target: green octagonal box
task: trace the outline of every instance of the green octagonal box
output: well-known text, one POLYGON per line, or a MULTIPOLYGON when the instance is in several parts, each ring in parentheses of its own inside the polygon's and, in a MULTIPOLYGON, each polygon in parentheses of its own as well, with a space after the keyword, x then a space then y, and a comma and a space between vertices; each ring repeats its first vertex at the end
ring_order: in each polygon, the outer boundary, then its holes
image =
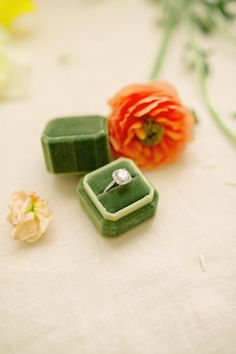
POLYGON ((71 174, 76 173, 83 174, 87 172, 92 171, 108 163, 110 159, 109 147, 107 129, 107 118, 100 116, 76 116, 74 117, 65 117, 52 120, 46 126, 41 138, 46 165, 48 171, 55 174, 71 174))
POLYGON ((110 237, 115 237, 131 229, 141 223, 154 216, 156 210, 158 199, 158 193, 134 163, 133 161, 125 158, 120 158, 88 174, 80 180, 77 190, 77 194, 84 209, 102 235, 110 237), (116 170, 125 169, 129 173, 132 178, 130 182, 124 185, 119 185, 115 184, 107 191, 103 192, 112 180, 112 175, 116 170))

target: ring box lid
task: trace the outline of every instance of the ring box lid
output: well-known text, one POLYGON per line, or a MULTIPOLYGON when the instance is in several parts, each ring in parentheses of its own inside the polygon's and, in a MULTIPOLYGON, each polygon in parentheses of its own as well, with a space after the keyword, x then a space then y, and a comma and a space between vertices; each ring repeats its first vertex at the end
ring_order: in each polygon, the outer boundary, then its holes
POLYGON ((78 135, 82 138, 86 139, 90 136, 97 137, 97 135, 104 133, 105 129, 104 122, 104 118, 99 116, 76 116, 72 117, 63 117, 54 119, 49 122, 45 129, 44 133, 48 138, 52 138, 62 140, 69 137, 73 138, 78 135))
POLYGON ((107 120, 105 117, 93 115, 95 116, 78 116, 57 118, 50 121, 45 128, 41 138, 47 170, 55 174, 78 173, 83 174, 87 172, 92 171, 110 162, 110 153, 107 128, 107 120))

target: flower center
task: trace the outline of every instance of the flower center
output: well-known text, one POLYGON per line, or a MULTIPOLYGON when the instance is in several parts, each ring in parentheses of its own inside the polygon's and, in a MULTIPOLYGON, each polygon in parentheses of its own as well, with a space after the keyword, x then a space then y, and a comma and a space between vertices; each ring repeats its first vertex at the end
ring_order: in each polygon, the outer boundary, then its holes
POLYGON ((25 213, 26 214, 30 212, 33 212, 36 217, 35 212, 35 205, 32 201, 25 213))
POLYGON ((142 130, 136 133, 136 134, 141 143, 148 146, 153 146, 157 145, 163 140, 164 130, 163 126, 154 120, 150 118, 146 118, 143 123, 143 125, 141 129, 142 130))

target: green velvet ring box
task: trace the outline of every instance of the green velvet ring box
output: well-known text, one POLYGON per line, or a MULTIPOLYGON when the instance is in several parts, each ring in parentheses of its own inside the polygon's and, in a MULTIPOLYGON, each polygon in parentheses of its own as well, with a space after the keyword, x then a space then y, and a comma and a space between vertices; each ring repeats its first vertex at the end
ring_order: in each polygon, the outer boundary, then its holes
POLYGON ((124 158, 120 158, 88 174, 80 180, 77 191, 77 193, 83 207, 101 234, 105 236, 114 237, 119 235, 131 229, 141 223, 154 216, 158 200, 158 193, 138 168, 131 160, 124 158), (126 168, 132 178, 128 184, 122 185, 115 185, 105 193, 104 190, 112 180, 112 173, 117 170, 126 168))
POLYGON ((46 165, 48 171, 55 174, 78 173, 86 173, 106 164, 110 161, 107 127, 107 119, 101 116, 78 116, 76 117, 72 117, 58 118, 53 120, 48 123, 43 133, 41 138, 46 165))

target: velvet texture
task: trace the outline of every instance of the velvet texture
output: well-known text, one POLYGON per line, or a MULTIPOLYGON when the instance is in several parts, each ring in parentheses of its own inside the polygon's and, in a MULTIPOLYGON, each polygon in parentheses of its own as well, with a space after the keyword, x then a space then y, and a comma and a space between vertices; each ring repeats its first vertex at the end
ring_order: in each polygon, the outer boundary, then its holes
MULTIPOLYGON (((116 164, 115 169, 122 168, 126 168, 133 178, 129 184, 121 186, 115 186, 105 193, 102 193, 104 189, 112 179, 111 176, 114 169, 114 164, 108 164, 105 169, 92 176, 87 175, 87 181, 101 203, 109 213, 114 213, 136 202, 149 194, 150 190, 143 180, 142 175, 138 175, 132 165, 128 160, 124 161, 123 158, 120 163, 116 164)), ((116 221, 110 221, 105 219, 89 197, 83 185, 83 179, 81 179, 77 189, 77 193, 83 207, 101 234, 105 236, 112 237, 120 235, 141 223, 154 216, 158 200, 158 193, 155 191, 153 199, 150 203, 139 208, 139 209, 129 213, 122 218, 116 221)))
POLYGON ((80 116, 76 117, 67 117, 54 119, 48 123, 43 133, 41 138, 46 165, 48 171, 55 174, 78 173, 82 174, 96 169, 108 163, 110 159, 107 129, 107 123, 106 118, 99 116, 80 116))

